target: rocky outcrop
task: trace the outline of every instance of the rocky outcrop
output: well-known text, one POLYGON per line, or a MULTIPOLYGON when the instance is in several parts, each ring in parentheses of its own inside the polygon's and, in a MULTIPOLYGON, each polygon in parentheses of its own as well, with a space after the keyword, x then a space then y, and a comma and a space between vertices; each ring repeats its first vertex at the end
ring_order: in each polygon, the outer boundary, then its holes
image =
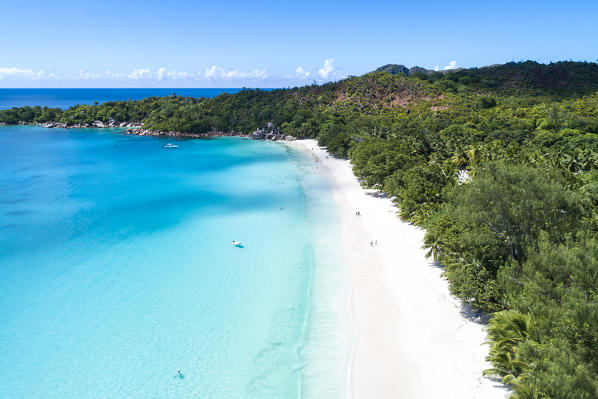
POLYGON ((225 137, 237 137, 250 138, 256 140, 268 140, 275 141, 280 140, 291 141, 296 139, 290 135, 268 133, 264 134, 260 133, 256 135, 252 134, 246 134, 234 132, 220 132, 192 133, 188 133, 172 131, 167 131, 167 132, 149 129, 144 129, 140 127, 127 129, 127 133, 142 136, 160 136, 184 138, 202 138, 225 137))
POLYGON ((137 127, 133 128, 127 129, 127 133, 130 134, 142 136, 160 136, 184 138, 205 138, 212 137, 231 136, 235 136, 238 134, 228 133, 215 132, 203 133, 187 133, 171 131, 166 132, 157 130, 148 129, 144 129, 141 127, 137 127))
POLYGON ((35 123, 19 122, 19 124, 26 125, 40 125, 46 128, 139 128, 142 126, 137 123, 122 122, 120 123, 112 119, 105 123, 101 121, 95 121, 91 124, 85 123, 69 123, 57 122, 39 123, 35 123))
POLYGON ((250 138, 256 140, 262 140, 266 138, 266 134, 265 130, 261 129, 259 129, 251 133, 250 138))
POLYGON ((250 134, 250 138, 257 140, 268 140, 272 141, 287 140, 287 141, 296 139, 294 137, 289 135, 285 135, 279 127, 275 126, 273 122, 268 122, 264 128, 258 129, 250 134))
POLYGON ((383 72, 393 74, 393 75, 398 74, 402 74, 408 76, 409 74, 409 69, 403 65, 395 64, 388 64, 383 66, 376 69, 375 71, 378 72, 383 72))
POLYGON ((130 128, 136 128, 141 127, 141 124, 137 123, 123 122, 119 122, 113 119, 114 118, 109 118, 107 122, 105 122, 97 120, 92 123, 90 127, 99 128, 121 128, 125 127, 130 128))
MULTIPOLYGON (((38 125, 48 129, 55 128, 71 129, 74 128, 127 128, 126 133, 142 136, 161 136, 174 137, 197 138, 224 137, 241 137, 250 138, 258 140, 269 140, 274 141, 281 140, 290 141, 295 140, 295 137, 283 134, 280 128, 274 126, 272 122, 268 123, 265 128, 257 130, 251 134, 247 134, 235 132, 219 132, 215 131, 203 133, 188 133, 172 131, 162 131, 150 129, 144 129, 140 123, 126 122, 118 122, 111 118, 106 122, 97 120, 90 123, 76 124, 60 122, 49 122, 45 123, 33 122, 18 122, 18 125, 38 125)), ((7 125, 0 122, 0 126, 7 125)))
POLYGON ((66 124, 54 122, 51 122, 41 125, 45 128, 65 128, 67 127, 66 124))
POLYGON ((382 72, 389 73, 394 75, 398 74, 402 74, 406 76, 410 76, 418 73, 429 74, 433 73, 433 70, 429 70, 423 67, 415 66, 409 69, 403 65, 397 64, 388 64, 383 66, 376 69, 375 72, 382 72))
POLYGON ((415 66, 409 69, 409 75, 413 75, 417 73, 422 73, 427 75, 432 73, 434 72, 433 70, 429 70, 425 68, 417 66, 415 66))

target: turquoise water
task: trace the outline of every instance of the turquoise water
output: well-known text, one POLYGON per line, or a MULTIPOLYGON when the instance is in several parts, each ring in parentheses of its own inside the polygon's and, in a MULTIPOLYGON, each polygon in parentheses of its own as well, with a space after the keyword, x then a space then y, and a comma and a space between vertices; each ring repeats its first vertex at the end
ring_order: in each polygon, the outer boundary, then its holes
POLYGON ((314 170, 311 159, 279 143, 249 141, 236 138, 178 141, 179 150, 164 150, 165 139, 131 136, 105 129, 46 129, 30 126, 0 127, 0 353, 0 398, 344 398, 352 333, 346 309, 347 287, 338 215, 327 183, 314 170), (232 247, 231 240, 241 240, 243 248, 232 247))

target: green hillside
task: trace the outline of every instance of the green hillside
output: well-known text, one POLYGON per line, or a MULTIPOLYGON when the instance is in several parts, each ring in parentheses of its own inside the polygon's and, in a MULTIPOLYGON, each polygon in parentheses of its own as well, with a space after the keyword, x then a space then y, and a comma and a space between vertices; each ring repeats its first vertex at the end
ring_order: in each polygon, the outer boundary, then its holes
POLYGON ((491 315, 488 339, 492 346, 489 358, 495 367, 486 373, 496 375, 513 388, 513 398, 574 398, 589 399, 598 397, 598 184, 598 64, 581 62, 561 62, 545 65, 529 61, 439 73, 389 64, 374 72, 327 84, 269 91, 246 90, 209 99, 170 97, 75 107, 65 110, 30 107, 0 111, 0 123, 57 121, 71 124, 110 120, 142 122, 146 129, 184 133, 227 132, 248 133, 273 121, 287 135, 317 138, 334 156, 351 158, 354 172, 364 187, 375 188, 393 197, 400 217, 426 229, 425 244, 429 257, 443 265, 452 293, 474 309, 491 315))

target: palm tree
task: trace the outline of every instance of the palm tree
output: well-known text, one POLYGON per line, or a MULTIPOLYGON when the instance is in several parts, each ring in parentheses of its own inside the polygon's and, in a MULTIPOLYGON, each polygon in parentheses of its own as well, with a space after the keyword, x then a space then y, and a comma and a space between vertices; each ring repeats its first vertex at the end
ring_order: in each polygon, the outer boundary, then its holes
POLYGON ((582 170, 586 171, 590 171, 598 166, 598 155, 590 151, 586 150, 581 150, 576 153, 576 157, 580 164, 582 170))
POLYGON ((440 255, 442 251, 442 235, 435 236, 429 233, 425 235, 424 244, 421 249, 426 249, 428 250, 425 255, 426 259, 431 257, 434 261, 438 261, 440 255))
POLYGON ((533 166, 538 166, 545 163, 546 161, 545 157, 540 153, 538 151, 535 151, 528 153, 526 157, 526 162, 527 162, 533 166))
POLYGON ((491 161, 497 160, 500 158, 501 154, 503 151, 504 143, 498 140, 493 140, 488 146, 487 155, 487 159, 491 161))
POLYGON ((578 172, 583 169, 583 167, 581 163, 577 160, 575 156, 573 156, 570 154, 564 153, 566 154, 562 154, 559 160, 559 166, 569 171, 574 173, 578 172))
POLYGON ((560 167, 561 160, 564 155, 564 154, 561 150, 557 150, 553 152, 548 152, 544 154, 544 158, 547 159, 550 165, 556 168, 560 167))
POLYGON ((529 339, 537 341, 533 336, 533 324, 531 316, 523 314, 515 310, 505 310, 494 314, 488 325, 488 341, 491 345, 489 356, 487 358, 495 367, 483 371, 483 375, 497 375, 501 377, 504 384, 513 385, 521 375, 529 369, 529 364, 519 356, 519 345, 529 339))
POLYGON ((470 164, 474 165, 478 163, 483 162, 482 157, 482 147, 477 143, 470 145, 466 151, 466 155, 469 160, 470 164))
POLYGON ((509 143, 504 149, 503 153, 505 158, 508 160, 512 160, 517 157, 520 153, 520 149, 518 145, 514 143, 509 143))
POLYGON ((469 160, 466 151, 461 147, 459 147, 455 149, 455 150, 452 157, 451 158, 451 162, 453 162, 459 169, 463 169, 468 166, 469 162, 469 160))

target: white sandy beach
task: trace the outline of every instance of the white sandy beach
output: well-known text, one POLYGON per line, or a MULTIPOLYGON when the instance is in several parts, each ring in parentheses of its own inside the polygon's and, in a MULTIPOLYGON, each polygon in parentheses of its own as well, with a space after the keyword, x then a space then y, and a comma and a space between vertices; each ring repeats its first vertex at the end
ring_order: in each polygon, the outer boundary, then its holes
POLYGON ((482 370, 491 366, 484 360, 489 348, 484 343, 486 336, 484 326, 469 320, 463 315, 460 302, 449 294, 448 283, 441 275, 442 271, 425 258, 422 247, 424 231, 400 220, 390 199, 373 196, 374 191, 362 189, 352 171, 349 161, 328 157, 326 151, 318 146, 316 140, 300 140, 290 144, 312 153, 317 172, 327 174, 333 187, 335 199, 340 207, 345 248, 352 289, 350 300, 350 307, 356 328, 356 339, 350 371, 350 398, 357 399, 410 398, 441 398, 445 399, 502 398, 508 396, 505 388, 495 381, 481 377, 482 370), (371 247, 370 241, 378 241, 378 246, 371 247), (355 215, 356 210, 362 213, 360 217, 355 215))

